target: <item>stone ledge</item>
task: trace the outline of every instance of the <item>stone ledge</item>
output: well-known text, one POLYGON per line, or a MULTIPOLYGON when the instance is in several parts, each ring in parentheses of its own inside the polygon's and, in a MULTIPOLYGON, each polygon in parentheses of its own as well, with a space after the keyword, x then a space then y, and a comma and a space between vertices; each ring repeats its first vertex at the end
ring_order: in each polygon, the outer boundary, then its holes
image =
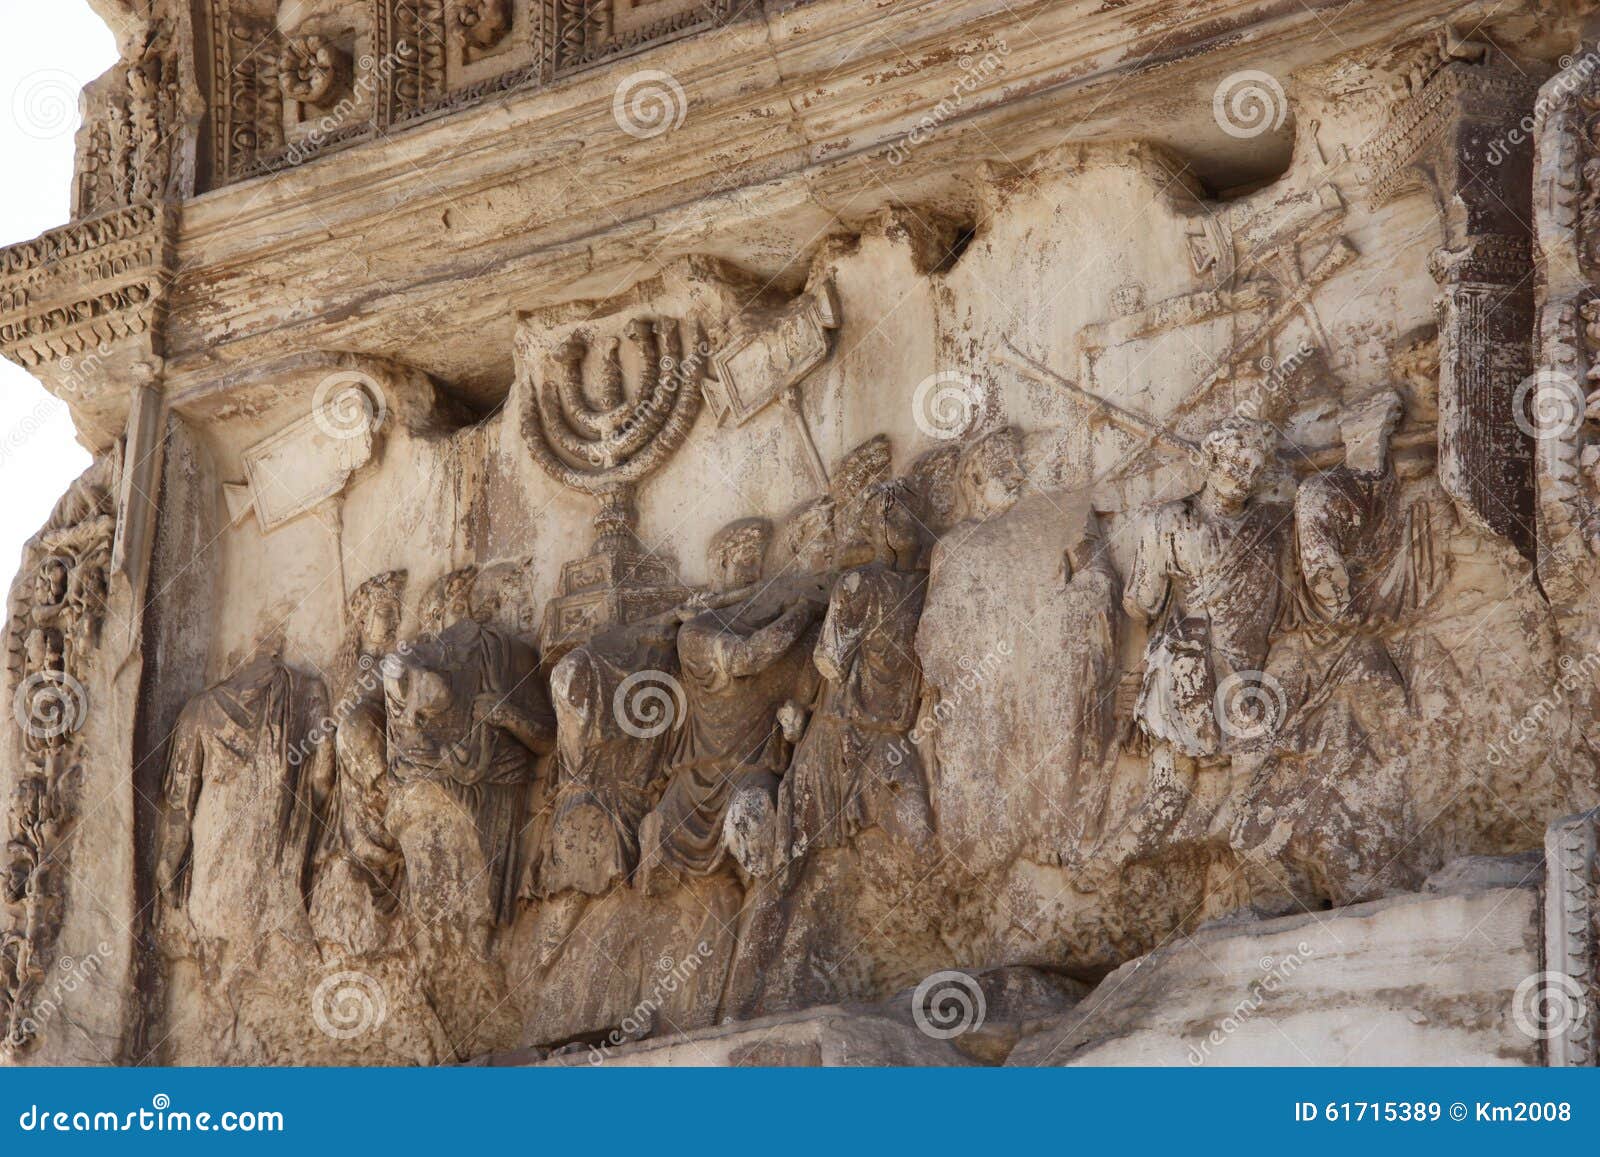
POLYGON ((1540 972, 1538 870, 1526 886, 1408 894, 1342 909, 1211 928, 1116 969, 1083 1002, 1047 1029, 1023 1040, 1005 1063, 1015 1065, 1541 1065, 1541 1044, 1518 1029, 1512 999, 1519 983, 1540 972))
POLYGON ((912 1017, 909 991, 875 1005, 826 1006, 604 1048, 578 1043, 557 1051, 530 1050, 484 1058, 478 1064, 635 1067, 1057 1065, 1542 1065, 1541 1043, 1519 1029, 1513 1000, 1519 984, 1541 970, 1539 939, 1541 860, 1535 856, 1467 857, 1446 866, 1422 891, 1337 910, 1214 925, 1115 970, 1078 1003, 1070 982, 1027 968, 975 974, 989 1013, 977 1030, 941 1040, 921 1030, 912 1017))

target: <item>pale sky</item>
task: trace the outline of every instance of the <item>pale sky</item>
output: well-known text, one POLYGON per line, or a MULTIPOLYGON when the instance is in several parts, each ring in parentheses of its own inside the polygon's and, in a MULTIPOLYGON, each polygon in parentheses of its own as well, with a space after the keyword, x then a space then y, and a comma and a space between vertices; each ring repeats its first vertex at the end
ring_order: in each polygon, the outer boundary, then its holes
MULTIPOLYGON (((74 134, 78 125, 77 90, 117 62, 113 36, 82 0, 0 0, 0 158, 4 158, 4 175, 0 182, 0 246, 28 239, 69 219, 74 134)), ((0 596, 9 588, 23 543, 42 525, 57 498, 90 461, 90 457, 76 442, 66 408, 17 365, 0 358, 0 596)))

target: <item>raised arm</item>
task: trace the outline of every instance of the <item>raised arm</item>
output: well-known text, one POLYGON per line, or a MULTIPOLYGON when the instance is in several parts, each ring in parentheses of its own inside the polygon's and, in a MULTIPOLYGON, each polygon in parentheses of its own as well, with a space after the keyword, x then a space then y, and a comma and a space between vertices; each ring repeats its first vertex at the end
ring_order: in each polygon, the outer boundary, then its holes
POLYGON ((779 660, 794 646, 816 616, 816 606, 807 599, 795 599, 775 621, 746 637, 729 634, 718 636, 723 662, 728 673, 734 676, 749 676, 760 672, 779 660))
POLYGON ((478 716, 484 723, 502 729, 535 754, 544 755, 554 752, 557 734, 553 712, 539 710, 520 700, 517 696, 490 691, 480 694, 475 702, 478 716))

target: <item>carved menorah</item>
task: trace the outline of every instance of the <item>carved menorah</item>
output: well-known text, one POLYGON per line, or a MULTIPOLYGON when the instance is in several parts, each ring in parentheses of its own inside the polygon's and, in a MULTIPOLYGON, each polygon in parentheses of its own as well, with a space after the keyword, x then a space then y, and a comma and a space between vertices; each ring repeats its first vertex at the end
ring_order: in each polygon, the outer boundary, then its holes
POLYGON ((592 386, 585 383, 585 364, 590 361, 591 341, 581 331, 573 333, 548 360, 542 383, 530 382, 529 400, 522 419, 522 433, 537 463, 558 482, 599 498, 600 510, 596 516, 597 550, 635 545, 637 516, 634 498, 638 483, 662 465, 684 442, 699 412, 707 349, 700 326, 692 325, 693 339, 685 355, 684 328, 677 320, 636 318, 628 323, 623 336, 638 351, 639 379, 630 396, 624 378, 620 338, 607 341, 592 386))
POLYGON ((636 488, 684 443, 699 413, 709 351, 700 325, 671 319, 635 318, 594 357, 590 337, 577 330, 543 360, 543 373, 535 380, 532 369, 541 362, 527 329, 518 334, 516 362, 526 390, 521 430, 534 459, 555 481, 598 498, 593 552, 564 566, 559 593, 547 613, 543 634, 544 651, 550 662, 572 644, 608 623, 628 621, 673 605, 687 593, 678 582, 672 561, 642 547, 637 536, 636 488), (622 341, 631 343, 639 369, 631 391, 624 368, 622 341))

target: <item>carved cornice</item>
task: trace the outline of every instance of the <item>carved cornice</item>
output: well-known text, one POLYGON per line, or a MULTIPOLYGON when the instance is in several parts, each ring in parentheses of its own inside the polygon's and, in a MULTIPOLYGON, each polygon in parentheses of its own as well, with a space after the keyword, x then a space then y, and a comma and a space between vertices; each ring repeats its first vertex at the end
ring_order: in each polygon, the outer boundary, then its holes
POLYGON ((27 368, 36 368, 67 356, 95 350, 129 337, 142 337, 155 346, 170 267, 171 211, 151 205, 132 205, 55 229, 33 240, 0 250, 0 354, 27 368))
MULTIPOLYGON (((533 305, 609 292, 606 270, 626 268, 648 250, 661 263, 702 249, 714 208, 716 226, 763 232, 763 251, 740 256, 764 276, 777 276, 788 237, 801 244, 842 214, 854 222, 896 198, 921 202, 971 191, 977 177, 973 156, 1025 157, 1068 141, 1099 139, 1184 83, 1210 91, 1219 76, 1271 50, 1286 75, 1333 52, 1317 18, 1336 12, 1333 0, 1268 16, 1246 0, 1221 0, 1215 22, 1199 29, 1158 0, 1136 0, 1112 12, 1090 2, 957 2, 864 9, 852 0, 817 0, 789 14, 768 5, 765 21, 741 17, 656 50, 426 121, 276 176, 271 189, 221 189, 186 206, 179 246, 186 272, 175 289, 167 371, 212 374, 218 361, 271 353, 286 338, 282 311, 268 315, 255 304, 288 291, 300 304, 292 321, 297 344, 378 351, 415 362, 487 405, 501 395, 511 372, 506 300, 533 305), (688 114, 676 129, 642 141, 621 131, 615 119, 615 97, 634 70, 670 71, 686 92, 688 114), (979 57, 1010 37, 1004 68, 977 76, 959 111, 900 165, 884 156, 962 77, 956 50, 979 57), (438 260, 403 260, 393 239, 414 231, 431 236, 438 260), (469 348, 435 339, 445 317, 493 337, 469 348), (1217 28, 1253 30, 1248 50, 1228 41, 1217 28), (277 332, 269 350, 245 352, 268 328, 277 332), (458 273, 473 280, 470 295, 446 286, 458 273), (352 245, 369 254, 370 266, 348 260, 352 245), (394 308, 375 306, 374 284, 394 308), (930 64, 906 69, 907 56, 930 64)), ((1404 0, 1379 18, 1337 25, 1348 47, 1386 41, 1450 6, 1438 0, 1404 0)), ((1200 100, 1197 115, 1211 123, 1210 104, 1200 100)), ((518 25, 509 40, 532 33, 518 25)))
MULTIPOLYGON (((279 353, 284 344, 366 349, 412 360, 485 401, 509 371, 508 341, 490 341, 437 358, 417 312, 349 308, 377 282, 432 317, 444 310, 472 325, 479 298, 539 302, 601 289, 599 269, 637 260, 643 234, 660 261, 689 254, 706 229, 706 198, 738 191, 736 217, 763 219, 803 240, 825 226, 843 197, 878 188, 885 197, 942 194, 971 177, 972 144, 1020 157, 1084 132, 1083 116, 1124 117, 1177 82, 1165 53, 1182 53, 1186 76, 1209 76, 1241 59, 1220 29, 1251 27, 1257 56, 1270 41, 1287 71, 1327 54, 1317 11, 1339 7, 1333 0, 1266 17, 1248 0, 1222 0, 1214 23, 1201 30, 1156 0, 1137 0, 1113 12, 1091 3, 926 3, 870 11, 843 0, 806 0, 797 4, 718 4, 709 10, 650 5, 661 19, 552 45, 558 21, 532 22, 525 4, 514 5, 509 32, 441 93, 418 90, 405 133, 378 132, 359 115, 325 124, 304 120, 284 139, 275 29, 254 39, 224 22, 197 25, 220 73, 239 88, 239 102, 204 134, 227 181, 296 168, 308 157, 366 140, 305 170, 278 173, 273 189, 221 190, 185 204, 181 230, 171 209, 120 257, 119 278, 105 283, 65 264, 7 274, 0 323, 12 325, 0 351, 26 365, 50 365, 108 339, 139 338, 166 357, 165 372, 214 374, 217 361, 279 353), (888 168, 881 152, 949 94, 955 67, 899 68, 907 52, 937 62, 953 44, 968 52, 999 44, 1020 18, 1035 32, 965 94, 960 112, 905 163, 888 168), (617 129, 615 100, 636 52, 676 39, 649 67, 669 71, 688 93, 690 115, 670 133, 640 141, 617 129), (483 288, 467 305, 450 287, 455 259, 389 268, 390 255, 408 251, 375 240, 437 225, 443 214, 455 218, 447 242, 483 288), (512 189, 542 208, 512 220, 451 211, 512 189), (291 319, 262 314, 252 303, 281 297, 287 284, 302 305, 291 319), (185 274, 166 292, 170 236, 185 274), (365 263, 346 260, 363 238, 374 242, 365 263), (408 316, 393 334, 372 331, 408 316)), ((1436 0, 1405 0, 1348 34, 1365 44, 1385 40, 1451 6, 1436 0)), ((382 98, 358 75, 381 27, 372 8, 354 52, 358 108, 376 109, 382 98)), ((248 9, 240 0, 213 0, 201 15, 248 9)), ((103 433, 119 428, 116 412, 88 414, 103 433)), ((68 228, 92 233, 106 213, 68 228)), ((32 245, 50 250, 58 230, 32 245)))

